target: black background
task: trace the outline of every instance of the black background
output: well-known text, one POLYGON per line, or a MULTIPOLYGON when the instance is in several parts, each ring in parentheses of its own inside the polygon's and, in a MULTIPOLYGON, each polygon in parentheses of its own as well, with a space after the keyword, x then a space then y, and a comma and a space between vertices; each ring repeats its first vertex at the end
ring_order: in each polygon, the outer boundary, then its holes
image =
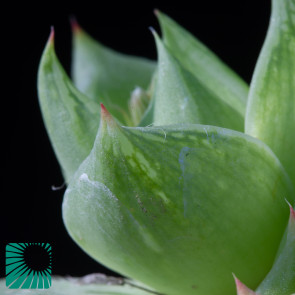
POLYGON ((55 191, 51 190, 52 185, 61 186, 63 180, 43 124, 39 108, 36 90, 36 78, 39 61, 50 31, 50 26, 54 24, 56 35, 56 53, 69 74, 70 70, 71 50, 71 32, 68 19, 74 14, 81 26, 103 44, 125 53, 145 56, 156 60, 156 52, 153 38, 148 28, 152 26, 159 32, 159 27, 153 12, 153 8, 158 8, 173 18, 179 23, 193 33, 245 79, 249 83, 260 50, 266 33, 270 12, 270 1, 236 1, 235 6, 231 2, 214 0, 205 2, 197 1, 189 5, 181 1, 173 5, 145 2, 117 4, 113 2, 94 2, 80 1, 79 5, 54 2, 37 4, 31 7, 27 4, 20 6, 16 3, 6 8, 1 8, 1 17, 6 20, 1 26, 1 70, 2 74, 1 83, 1 126, 2 136, 1 144, 5 150, 2 154, 2 164, 0 216, 0 275, 4 277, 4 256, 6 242, 49 242, 53 248, 53 274, 78 276, 94 272, 114 274, 90 258, 71 240, 64 227, 61 216, 61 206, 64 190, 55 191))

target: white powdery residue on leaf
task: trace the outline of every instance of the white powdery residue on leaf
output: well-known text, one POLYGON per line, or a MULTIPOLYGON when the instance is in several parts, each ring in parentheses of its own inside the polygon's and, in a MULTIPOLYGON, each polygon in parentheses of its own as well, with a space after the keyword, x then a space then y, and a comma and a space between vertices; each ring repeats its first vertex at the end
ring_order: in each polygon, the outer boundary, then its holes
MULTIPOLYGON (((79 190, 80 190, 79 194, 83 196, 90 205, 92 210, 100 212, 101 216, 104 216, 104 219, 108 219, 113 226, 119 227, 123 220, 123 216, 121 213, 121 207, 118 199, 106 185, 98 181, 94 181, 89 179, 88 175, 83 172, 79 178, 79 190), (114 210, 116 210, 117 214, 113 214, 114 210)), ((103 232, 105 231, 98 222, 96 226, 103 232)), ((80 214, 87 214, 88 216, 89 212, 84 212, 80 214)))
POLYGON ((90 184, 97 189, 104 192, 110 199, 115 199, 113 200, 118 201, 118 199, 110 190, 107 186, 100 182, 96 181, 91 181, 86 173, 84 173, 80 176, 79 181, 84 181, 90 184))

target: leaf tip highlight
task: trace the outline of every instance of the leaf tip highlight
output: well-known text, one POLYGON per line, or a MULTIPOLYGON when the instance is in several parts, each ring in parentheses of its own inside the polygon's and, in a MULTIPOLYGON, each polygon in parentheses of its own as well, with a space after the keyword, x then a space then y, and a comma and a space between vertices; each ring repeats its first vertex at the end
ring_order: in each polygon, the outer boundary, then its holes
POLYGON ((162 46, 162 42, 158 34, 154 28, 150 26, 149 28, 154 37, 158 52, 160 49, 161 47, 162 49, 163 44, 162 46))

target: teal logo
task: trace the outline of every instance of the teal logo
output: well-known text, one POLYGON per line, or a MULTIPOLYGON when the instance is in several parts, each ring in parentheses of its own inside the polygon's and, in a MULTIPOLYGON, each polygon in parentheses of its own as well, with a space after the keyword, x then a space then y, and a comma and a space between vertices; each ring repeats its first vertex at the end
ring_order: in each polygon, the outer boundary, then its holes
POLYGON ((6 245, 6 286, 11 289, 48 289, 51 285, 52 257, 52 249, 50 243, 10 243, 6 245))

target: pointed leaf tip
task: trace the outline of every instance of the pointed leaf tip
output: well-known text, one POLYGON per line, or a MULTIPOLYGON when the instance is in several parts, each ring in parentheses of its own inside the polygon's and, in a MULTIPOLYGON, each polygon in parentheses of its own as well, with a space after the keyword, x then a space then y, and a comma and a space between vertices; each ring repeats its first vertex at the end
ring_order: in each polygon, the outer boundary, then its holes
POLYGON ((149 27, 150 30, 154 37, 154 39, 155 41, 158 54, 159 57, 161 51, 164 50, 165 47, 159 35, 156 30, 152 27, 149 27))
POLYGON ((104 105, 103 103, 99 104, 101 105, 101 120, 104 121, 109 122, 107 123, 113 122, 114 122, 114 121, 111 115, 104 105))
POLYGON ((104 116, 110 116, 110 115, 103 103, 99 104, 101 105, 101 115, 104 116))
POLYGON ((72 31, 74 34, 78 33, 82 31, 82 29, 77 20, 75 16, 71 16, 70 19, 70 23, 72 31))
POLYGON ((259 295, 247 287, 233 274, 233 278, 234 277, 237 290, 237 295, 259 295))
POLYGON ((52 26, 51 25, 49 39, 48 38, 48 43, 53 44, 54 44, 54 40, 55 34, 54 27, 52 26))
POLYGON ((290 221, 291 221, 295 222, 295 211, 292 206, 288 201, 289 200, 285 200, 288 205, 290 209, 290 221))
POLYGON ((155 8, 153 12, 154 12, 154 15, 158 17, 160 13, 159 9, 155 8))

